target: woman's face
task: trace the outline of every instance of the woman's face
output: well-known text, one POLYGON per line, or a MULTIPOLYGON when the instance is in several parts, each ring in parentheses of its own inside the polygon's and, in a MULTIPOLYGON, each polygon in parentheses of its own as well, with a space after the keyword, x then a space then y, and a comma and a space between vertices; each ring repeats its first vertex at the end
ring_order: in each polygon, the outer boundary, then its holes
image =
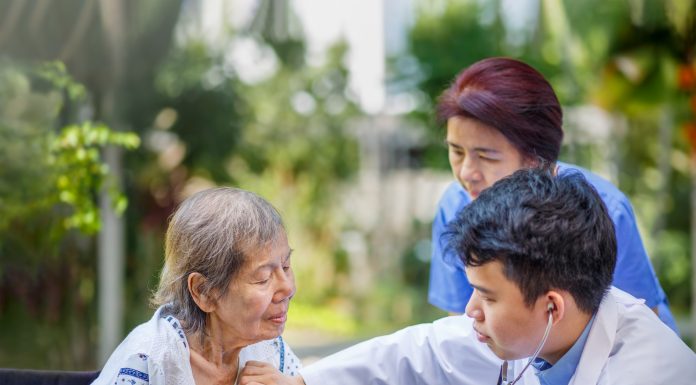
POLYGON ((209 336, 222 335, 225 345, 247 345, 279 336, 284 330, 290 301, 296 290, 293 274, 290 263, 291 252, 286 235, 283 233, 265 247, 249 254, 246 261, 238 275, 232 279, 225 295, 218 300, 214 310, 209 313, 209 336))
POLYGON ((478 121, 473 119, 455 116, 447 120, 447 136, 446 140, 448 148, 449 160, 454 176, 467 191, 472 199, 476 199, 483 190, 489 187, 502 178, 511 174, 520 169, 529 165, 519 151, 497 130, 478 121))

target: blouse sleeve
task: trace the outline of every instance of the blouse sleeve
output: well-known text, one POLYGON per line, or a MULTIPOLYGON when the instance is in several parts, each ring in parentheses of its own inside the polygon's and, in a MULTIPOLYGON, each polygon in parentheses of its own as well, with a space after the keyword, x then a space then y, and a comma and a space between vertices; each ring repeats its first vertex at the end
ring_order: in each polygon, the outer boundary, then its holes
POLYGON ((118 368, 110 373, 103 371, 97 380, 92 384, 117 384, 140 385, 157 385, 164 384, 163 377, 160 369, 158 371, 151 361, 149 355, 138 353, 126 357, 118 368))

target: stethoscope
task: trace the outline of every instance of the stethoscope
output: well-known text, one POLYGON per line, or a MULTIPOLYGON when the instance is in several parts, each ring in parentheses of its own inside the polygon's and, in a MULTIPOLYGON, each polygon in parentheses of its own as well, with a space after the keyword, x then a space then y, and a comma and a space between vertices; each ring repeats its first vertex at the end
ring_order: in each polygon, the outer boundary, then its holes
POLYGON ((553 304, 550 303, 547 308, 548 314, 548 322, 542 339, 539 345, 536 350, 522 370, 518 376, 512 381, 508 381, 508 362, 506 359, 503 363, 501 369, 501 373, 498 380, 498 385, 514 385, 519 381, 526 370, 531 364, 538 356, 543 347, 546 342, 549 335, 553 320, 552 316, 552 312, 554 308, 553 304))

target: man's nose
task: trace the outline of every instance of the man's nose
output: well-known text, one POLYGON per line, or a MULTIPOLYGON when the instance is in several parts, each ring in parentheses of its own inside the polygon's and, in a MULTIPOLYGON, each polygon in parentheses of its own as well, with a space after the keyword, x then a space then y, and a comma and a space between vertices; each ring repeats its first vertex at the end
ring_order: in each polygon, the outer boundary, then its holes
POLYGON ((465 309, 465 314, 469 317, 477 321, 483 321, 483 313, 480 308, 479 301, 476 297, 475 292, 470 298, 465 309))

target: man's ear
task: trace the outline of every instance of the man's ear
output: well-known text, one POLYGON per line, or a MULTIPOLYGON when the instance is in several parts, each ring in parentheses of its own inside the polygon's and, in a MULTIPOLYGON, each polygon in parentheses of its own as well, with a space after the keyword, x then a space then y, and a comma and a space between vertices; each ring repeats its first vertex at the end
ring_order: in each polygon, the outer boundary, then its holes
POLYGON ((208 313, 212 312, 215 308, 216 302, 209 293, 203 293, 202 288, 206 281, 206 277, 196 271, 188 275, 187 282, 189 293, 191 294, 192 298, 197 305, 203 312, 208 313))
POLYGON ((558 291, 551 290, 545 295, 546 302, 545 306, 546 310, 551 312, 553 319, 553 323, 554 325, 561 320, 564 316, 566 308, 565 298, 558 291))

